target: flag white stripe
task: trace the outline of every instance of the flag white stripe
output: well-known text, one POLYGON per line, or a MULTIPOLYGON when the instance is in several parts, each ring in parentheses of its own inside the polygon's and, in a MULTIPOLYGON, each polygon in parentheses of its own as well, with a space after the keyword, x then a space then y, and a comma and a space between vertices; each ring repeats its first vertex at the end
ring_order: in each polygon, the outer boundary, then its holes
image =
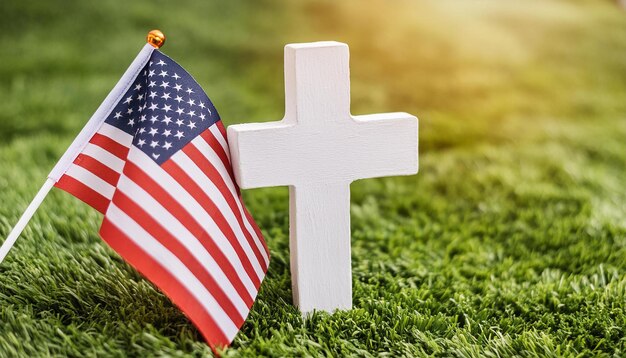
POLYGON ((89 143, 85 148, 82 153, 82 154, 86 155, 95 159, 116 172, 121 173, 123 169, 125 161, 112 154, 108 151, 96 145, 89 143))
POLYGON ((230 154, 228 145, 226 140, 217 126, 218 125, 213 125, 209 127, 210 131, 220 144, 224 150, 224 151, 230 162, 230 154))
MULTIPOLYGON (((248 311, 248 308, 243 300, 221 268, 210 254, 192 233, 183 225, 166 209, 138 184, 134 182, 126 176, 121 175, 118 185, 118 190, 123 193, 136 203, 140 204, 143 210, 156 221, 164 224, 164 228, 193 255, 210 274, 215 280, 225 293, 241 315, 245 317, 248 311)), ((250 293, 251 297, 256 296, 256 290, 250 293)))
POLYGON ((269 263, 269 258, 261 241, 249 220, 243 209, 243 205, 236 191, 234 184, 228 171, 219 157, 212 147, 210 146, 202 136, 199 136, 191 142, 200 152, 203 156, 209 160, 219 173, 233 196, 241 214, 245 225, 248 231, 252 236, 258 249, 260 250, 267 264, 269 263))
POLYGON ((103 123, 101 127, 97 133, 101 134, 122 145, 129 148, 132 143, 133 136, 107 123, 103 123))
POLYGON ((131 218, 119 208, 115 204, 111 203, 107 212, 107 218, 114 225, 147 254, 149 255, 156 261, 166 270, 183 286, 193 295, 215 322, 229 340, 232 340, 237 333, 238 329, 226 313, 211 294, 183 263, 175 256, 131 218))
POLYGON ((194 218, 213 239, 232 265, 246 288, 253 293, 256 288, 247 273, 234 248, 214 221, 210 216, 191 194, 167 173, 155 162, 139 149, 132 146, 127 159, 132 162, 146 172, 157 184, 170 193, 175 200, 194 218))
POLYGON ((203 172, 183 151, 180 151, 172 156, 170 160, 173 160, 181 169, 187 173, 190 177, 213 202, 224 216, 252 264, 259 278, 263 277, 263 270, 254 253, 253 249, 245 238, 244 230, 239 224, 232 210, 219 190, 211 180, 202 180, 205 176, 203 172))
POLYGON ((71 177, 87 186, 92 189, 106 198, 110 200, 115 192, 115 187, 111 185, 102 179, 100 177, 81 167, 73 164, 66 172, 65 175, 71 177))

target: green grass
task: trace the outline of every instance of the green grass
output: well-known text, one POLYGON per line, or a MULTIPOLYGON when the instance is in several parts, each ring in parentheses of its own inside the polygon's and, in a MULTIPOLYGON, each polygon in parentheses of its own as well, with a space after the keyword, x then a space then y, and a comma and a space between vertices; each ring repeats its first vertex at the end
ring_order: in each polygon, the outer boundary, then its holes
MULTIPOLYGON (((626 60, 626 14, 609 1, 439 2, 382 1, 300 1, 287 5, 274 1, 174 2, 160 1, 0 2, 0 238, 6 235, 57 160, 139 50, 148 29, 159 27, 170 37, 163 50, 192 72, 214 101, 226 124, 280 119, 283 109, 282 47, 285 43, 332 39, 348 42, 351 48, 352 111, 356 114, 405 110, 420 117, 420 173, 415 176, 360 181, 352 184, 353 311, 314 315, 305 321, 291 304, 288 242, 287 189, 277 188, 245 191, 246 202, 265 234, 272 253, 271 267, 249 318, 225 356, 375 355, 404 356, 626 356, 626 60)), ((0 357, 22 356, 145 355, 199 356, 212 353, 185 316, 97 237, 101 217, 94 210, 56 189, 48 198, 0 269, 0 357)))

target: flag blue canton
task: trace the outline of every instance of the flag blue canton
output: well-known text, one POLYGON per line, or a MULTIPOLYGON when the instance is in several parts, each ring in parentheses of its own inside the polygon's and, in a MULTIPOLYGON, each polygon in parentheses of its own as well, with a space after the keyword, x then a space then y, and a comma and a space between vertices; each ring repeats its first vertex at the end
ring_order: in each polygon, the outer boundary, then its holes
POLYGON ((156 162, 161 164, 201 133, 215 123, 220 120, 219 115, 209 98, 190 74, 174 61, 156 49, 152 54, 150 59, 137 76, 127 91, 121 98, 107 118, 105 122, 118 128, 133 136, 133 145, 140 149, 156 162))

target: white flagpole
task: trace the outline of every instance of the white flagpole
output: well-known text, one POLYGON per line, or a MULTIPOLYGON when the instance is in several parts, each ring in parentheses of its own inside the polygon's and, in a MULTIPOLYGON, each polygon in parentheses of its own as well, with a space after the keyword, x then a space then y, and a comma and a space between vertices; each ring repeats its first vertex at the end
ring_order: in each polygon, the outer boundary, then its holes
POLYGON ((55 183, 53 179, 48 178, 27 208, 0 248, 0 264, 2 262, 15 243, 18 238, 30 220, 49 192, 53 187, 55 183))
MULTIPOLYGON (((161 46, 154 45, 154 41, 151 37, 152 31, 148 36, 148 44, 146 44, 119 81, 102 103, 49 174, 46 181, 20 218, 18 222, 9 234, 9 235, 0 248, 0 263, 1 263, 15 243, 19 236, 47 195, 56 183, 64 174, 78 155, 84 148, 92 137, 100 127, 103 122, 137 76, 139 72, 148 61, 153 50, 161 46)), ((164 38, 163 34, 159 32, 162 38, 158 41, 164 42, 164 38)))

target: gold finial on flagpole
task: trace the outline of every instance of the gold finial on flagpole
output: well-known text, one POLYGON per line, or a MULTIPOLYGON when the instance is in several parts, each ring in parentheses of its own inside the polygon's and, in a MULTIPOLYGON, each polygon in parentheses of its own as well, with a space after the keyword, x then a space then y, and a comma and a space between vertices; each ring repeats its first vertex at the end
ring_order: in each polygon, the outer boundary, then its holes
POLYGON ((150 31, 147 36, 146 41, 154 47, 158 49, 159 48, 165 43, 166 38, 164 34, 159 30, 155 29, 155 30, 150 31))

